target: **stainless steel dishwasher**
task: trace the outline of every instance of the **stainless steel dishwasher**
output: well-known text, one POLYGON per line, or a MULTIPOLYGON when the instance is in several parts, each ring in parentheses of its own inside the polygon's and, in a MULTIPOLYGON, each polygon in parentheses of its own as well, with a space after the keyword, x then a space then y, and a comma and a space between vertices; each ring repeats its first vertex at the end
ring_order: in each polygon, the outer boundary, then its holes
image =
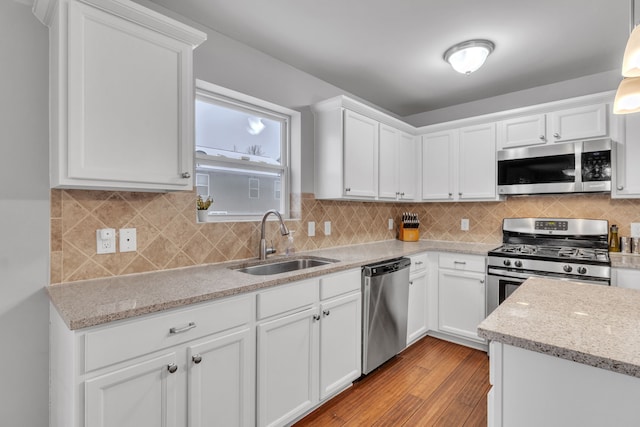
POLYGON ((363 327, 362 336, 362 374, 367 374, 403 350, 406 346, 409 284, 409 268, 411 261, 407 258, 398 258, 365 266, 362 270, 363 327))

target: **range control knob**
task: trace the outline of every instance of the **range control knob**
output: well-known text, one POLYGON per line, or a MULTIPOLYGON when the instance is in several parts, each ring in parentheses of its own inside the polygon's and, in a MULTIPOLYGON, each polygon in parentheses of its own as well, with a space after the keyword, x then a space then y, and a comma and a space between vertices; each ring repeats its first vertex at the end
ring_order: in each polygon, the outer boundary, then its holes
POLYGON ((518 260, 516 261, 515 262, 515 266, 519 268, 522 267, 522 261, 518 260))
POLYGON ((580 274, 586 274, 587 272, 587 268, 583 266, 579 267, 578 266, 577 272, 580 274))
POLYGON ((507 259, 506 258, 503 262, 503 263, 505 266, 509 266, 511 265, 511 261, 507 259))
POLYGON ((564 265, 563 268, 564 271, 568 273, 572 271, 572 267, 569 265, 564 265))

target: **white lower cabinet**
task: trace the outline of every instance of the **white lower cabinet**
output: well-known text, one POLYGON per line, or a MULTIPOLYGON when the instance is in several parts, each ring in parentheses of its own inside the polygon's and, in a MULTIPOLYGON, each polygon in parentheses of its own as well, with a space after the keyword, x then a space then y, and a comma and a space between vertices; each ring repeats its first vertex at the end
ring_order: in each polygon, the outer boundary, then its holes
POLYGON ((347 387, 361 375, 361 278, 360 269, 324 276, 319 280, 309 280, 258 293, 257 400, 257 426, 280 426, 290 423, 304 414, 324 400, 347 387))
POLYGON ((407 323, 407 346, 425 335, 428 330, 428 316, 429 312, 427 295, 428 291, 427 258, 426 254, 411 256, 409 296, 407 323))
POLYGON ((485 317, 485 257, 468 255, 446 254, 441 254, 439 262, 438 287, 438 327, 439 331, 482 343, 486 341, 477 335, 477 326, 485 317))
POLYGON ((127 367, 85 381, 85 406, 86 426, 115 427, 165 426, 172 427, 180 425, 177 419, 177 375, 175 370, 173 373, 169 370, 178 369, 176 364, 177 356, 175 352, 170 352, 150 359, 135 363, 127 367))

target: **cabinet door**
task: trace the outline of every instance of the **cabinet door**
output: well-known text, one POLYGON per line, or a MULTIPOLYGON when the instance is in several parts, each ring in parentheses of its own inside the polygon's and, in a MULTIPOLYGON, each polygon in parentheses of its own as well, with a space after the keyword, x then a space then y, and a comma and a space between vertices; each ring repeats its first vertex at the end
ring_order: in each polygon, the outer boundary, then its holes
POLYGON ((314 317, 318 312, 318 306, 303 311, 257 325, 258 342, 257 359, 257 417, 259 426, 271 426, 282 425, 305 412, 318 402, 318 382, 317 378, 318 364, 317 334, 318 324, 314 317))
POLYGON ((407 330, 407 345, 421 337, 427 332, 428 328, 427 283, 427 272, 423 271, 421 274, 413 275, 410 279, 407 330))
POLYGON ((516 118, 502 121, 498 123, 498 133, 497 140, 499 149, 546 144, 546 116, 543 114, 536 115, 516 118))
POLYGON ((216 425, 227 426, 251 426, 255 425, 254 414, 254 405, 255 385, 252 367, 254 363, 255 346, 252 345, 253 335, 249 328, 223 335, 196 345, 189 346, 187 350, 188 376, 188 427, 202 427, 210 425, 215 420, 216 425))
POLYGON ((550 130, 547 132, 549 140, 556 142, 568 141, 578 139, 606 136, 608 131, 607 122, 608 106, 604 104, 587 106, 558 111, 548 114, 549 118, 550 130))
POLYGON ((456 143, 456 131, 446 131, 446 132, 424 135, 422 139, 422 200, 453 200, 453 195, 454 151, 456 143))
POLYGON ((459 171, 458 198, 463 199, 496 199, 496 154, 495 123, 462 128, 459 131, 459 171))
POLYGON ((320 399, 323 400, 345 387, 361 375, 361 293, 357 293, 327 301, 321 304, 320 339, 320 399))
POLYGON ((399 131, 387 125, 380 124, 379 143, 379 170, 378 197, 381 199, 388 199, 397 200, 399 185, 397 178, 398 174, 398 162, 400 157, 399 148, 399 131))
POLYGON ((378 122, 355 112, 344 110, 344 172, 345 196, 354 197, 375 198, 377 194, 378 152, 378 122))
POLYGON ((614 177, 612 193, 612 197, 625 198, 623 197, 635 198, 640 197, 640 166, 640 145, 638 142, 640 139, 640 115, 634 114, 628 114, 623 117, 624 123, 624 132, 622 140, 617 145, 617 163, 614 177))
POLYGON ((62 186, 74 186, 164 189, 192 189, 193 162, 192 119, 193 102, 191 70, 192 47, 151 29, 81 2, 69 2, 68 35, 68 92, 67 109, 58 113, 68 115, 66 130, 69 138, 60 137, 59 148, 62 152, 53 170, 60 170, 62 186))
POLYGON ((171 427, 178 426, 184 423, 176 421, 176 377, 181 374, 177 372, 171 373, 168 368, 170 364, 176 364, 176 353, 171 353, 142 362, 130 366, 86 381, 85 386, 85 418, 87 426, 96 427, 171 427))
POLYGON ((477 326, 485 317, 485 275, 480 273, 440 269, 439 274, 438 288, 439 314, 439 330, 477 341, 484 342, 477 334, 477 326))
POLYGON ((401 132, 399 140, 397 176, 399 196, 401 200, 416 200, 416 180, 420 178, 416 174, 417 159, 416 152, 416 141, 414 136, 401 132))

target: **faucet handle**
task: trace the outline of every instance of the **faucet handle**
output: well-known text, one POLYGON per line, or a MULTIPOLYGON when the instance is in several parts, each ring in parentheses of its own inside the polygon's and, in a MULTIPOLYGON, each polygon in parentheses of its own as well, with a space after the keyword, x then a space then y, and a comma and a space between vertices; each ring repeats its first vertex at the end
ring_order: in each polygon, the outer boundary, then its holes
POLYGON ((271 246, 267 248, 266 249, 266 253, 267 255, 276 253, 277 252, 273 244, 273 239, 271 242, 271 246))

